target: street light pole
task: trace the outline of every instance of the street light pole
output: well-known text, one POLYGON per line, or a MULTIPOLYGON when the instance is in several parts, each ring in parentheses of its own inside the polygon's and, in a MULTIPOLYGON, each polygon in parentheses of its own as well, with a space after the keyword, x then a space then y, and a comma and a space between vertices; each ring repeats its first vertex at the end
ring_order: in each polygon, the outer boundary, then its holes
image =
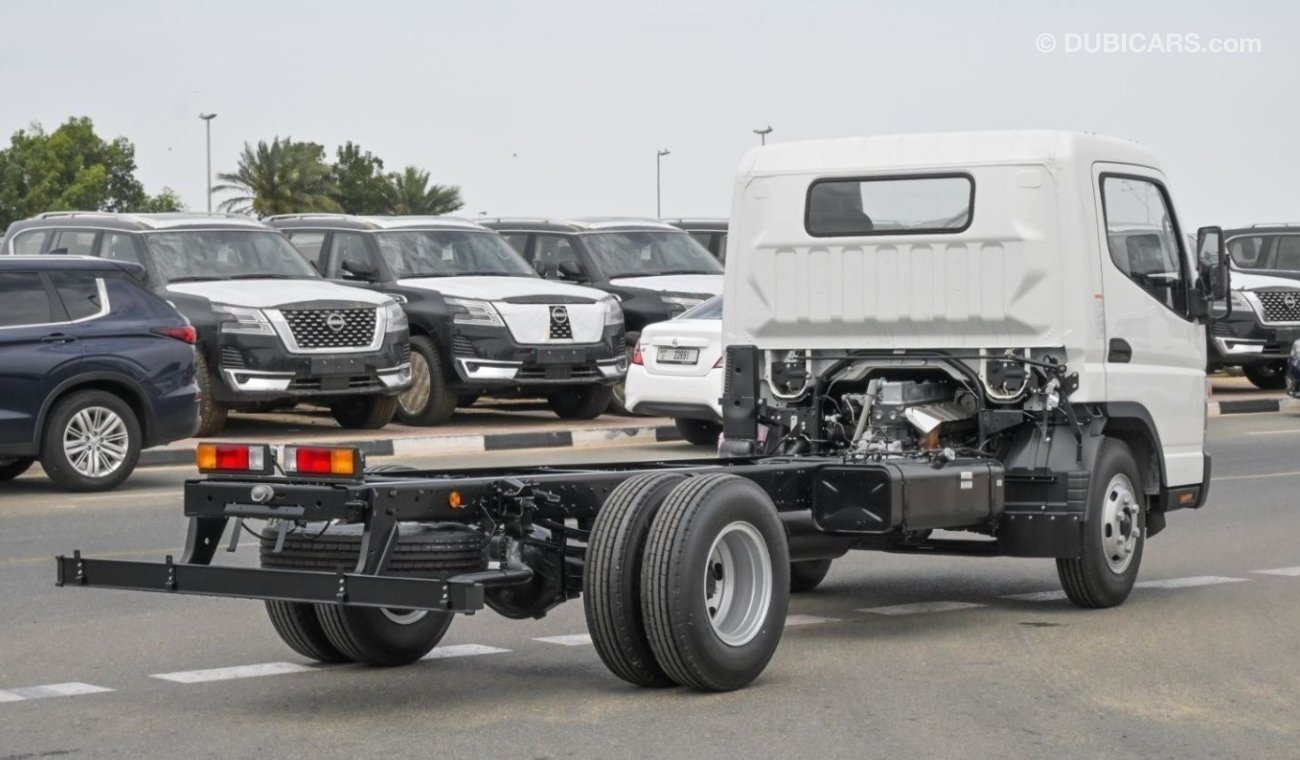
POLYGON ((205 121, 206 143, 206 183, 207 211, 210 215, 212 209, 211 156, 211 121, 218 115, 214 113, 208 113, 206 114, 200 113, 199 118, 205 121))
POLYGON ((664 156, 670 155, 670 151, 666 149, 659 149, 656 154, 656 218, 662 218, 661 201, 661 161, 664 156))
POLYGON ((760 136, 761 145, 765 145, 766 141, 766 136, 772 132, 773 128, 769 125, 762 129, 755 129, 751 131, 760 136))

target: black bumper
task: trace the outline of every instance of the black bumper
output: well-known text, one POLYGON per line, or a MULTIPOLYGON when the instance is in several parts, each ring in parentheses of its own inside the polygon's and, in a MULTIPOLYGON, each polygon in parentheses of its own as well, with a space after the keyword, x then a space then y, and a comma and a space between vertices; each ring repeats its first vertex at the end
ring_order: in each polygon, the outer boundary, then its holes
POLYGON ((1226 366, 1238 366, 1265 361, 1286 360, 1289 356, 1293 343, 1300 338, 1300 326, 1273 326, 1261 324, 1253 311, 1247 313, 1235 312, 1229 319, 1213 323, 1208 332, 1208 361, 1210 368, 1226 366))
POLYGON ((461 387, 482 389, 525 388, 534 386, 612 384, 619 382, 626 372, 626 353, 623 327, 606 327, 599 343, 573 344, 523 345, 515 342, 506 328, 486 328, 457 325, 452 338, 452 364, 461 387))
POLYGON ((376 351, 302 354, 289 353, 277 337, 221 335, 215 351, 205 358, 219 381, 212 386, 218 402, 230 403, 284 399, 305 399, 363 394, 392 395, 400 393, 410 386, 410 353, 408 332, 387 333, 376 351))

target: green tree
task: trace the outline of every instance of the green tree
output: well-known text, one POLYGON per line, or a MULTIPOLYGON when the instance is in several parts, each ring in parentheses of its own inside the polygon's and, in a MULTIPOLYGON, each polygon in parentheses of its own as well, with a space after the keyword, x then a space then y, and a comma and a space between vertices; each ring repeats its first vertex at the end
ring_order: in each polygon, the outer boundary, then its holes
POLYGON ((222 184, 213 187, 214 192, 231 192, 233 196, 222 201, 220 206, 223 210, 254 214, 263 217, 275 214, 341 210, 336 198, 337 190, 332 180, 330 166, 324 162, 324 146, 309 142, 295 142, 290 138, 277 138, 270 143, 259 141, 256 148, 246 142, 234 172, 217 174, 222 184))
POLYGON ((430 184, 430 173, 409 165, 400 173, 390 173, 391 190, 392 194, 390 212, 396 214, 427 215, 438 215, 450 213, 462 208, 464 204, 457 186, 430 184))
POLYGON ((176 192, 171 187, 163 187, 162 191, 156 196, 147 197, 141 207, 129 210, 150 213, 175 212, 185 211, 186 207, 176 192))
POLYGON ((136 210, 148 201, 144 188, 134 175, 136 167, 133 143, 121 136, 108 142, 95 133, 92 121, 86 117, 73 117, 48 134, 38 123, 13 134, 8 147, 0 152, 0 228, 11 222, 49 210, 92 210, 121 211, 136 210))
POLYGON ((337 190, 336 199, 343 212, 351 214, 386 214, 390 208, 391 185, 383 170, 383 161, 367 151, 363 152, 359 146, 350 141, 336 150, 337 159, 331 168, 331 179, 337 190))

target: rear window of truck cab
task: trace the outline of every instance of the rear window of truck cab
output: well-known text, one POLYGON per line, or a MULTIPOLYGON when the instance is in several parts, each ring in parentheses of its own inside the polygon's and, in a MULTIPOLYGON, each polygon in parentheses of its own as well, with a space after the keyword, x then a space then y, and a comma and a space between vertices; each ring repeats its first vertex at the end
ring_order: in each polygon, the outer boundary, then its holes
POLYGON ((816 237, 944 233, 958 233, 969 227, 973 215, 974 181, 966 174, 824 179, 813 182, 808 191, 805 218, 806 232, 816 237))

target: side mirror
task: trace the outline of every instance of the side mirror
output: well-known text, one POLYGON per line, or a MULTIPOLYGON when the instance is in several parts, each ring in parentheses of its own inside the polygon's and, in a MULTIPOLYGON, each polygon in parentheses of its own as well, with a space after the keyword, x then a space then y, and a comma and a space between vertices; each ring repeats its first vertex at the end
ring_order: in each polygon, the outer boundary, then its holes
POLYGON ((576 280, 582 280, 584 276, 583 270, 577 262, 570 260, 562 260, 557 264, 557 269, 561 277, 565 279, 576 280))
POLYGON ((369 263, 359 259, 344 259, 341 264, 341 268, 345 278, 357 279, 361 280, 372 281, 376 275, 376 269, 369 263))
POLYGON ((1208 305, 1209 316, 1214 319, 1223 319, 1231 314, 1230 262, 1223 241, 1223 232, 1219 226, 1199 228, 1197 234, 1197 258, 1200 292, 1202 297, 1208 305))

